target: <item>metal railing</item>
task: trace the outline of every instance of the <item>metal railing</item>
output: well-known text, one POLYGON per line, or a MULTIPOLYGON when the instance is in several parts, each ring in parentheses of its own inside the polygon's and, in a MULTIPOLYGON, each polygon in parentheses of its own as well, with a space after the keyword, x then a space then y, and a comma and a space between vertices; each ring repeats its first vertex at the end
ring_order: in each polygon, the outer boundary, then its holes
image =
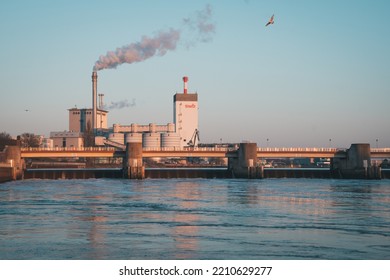
POLYGON ((330 148, 304 148, 300 147, 296 148, 291 147, 287 148, 288 147, 276 148, 270 148, 258 147, 257 150, 259 152, 329 152, 334 153, 338 151, 343 151, 346 149, 330 148))
POLYGON ((94 152, 98 152, 115 151, 115 148, 111 147, 80 147, 82 148, 74 147, 64 147, 44 148, 33 148, 29 147, 27 148, 21 148, 22 153, 23 152, 57 152, 55 151, 62 152, 73 152, 77 151, 94 152))
POLYGON ((173 152, 177 151, 180 152, 190 152, 194 151, 205 152, 224 152, 233 151, 237 150, 233 148, 217 147, 182 147, 184 148, 176 147, 145 147, 144 146, 143 151, 150 152, 173 152))
MULTIPOLYGON (((111 152, 117 150, 113 147, 65 147, 43 148, 33 148, 30 147, 26 148, 21 148, 21 152, 54 152, 52 151, 65 152, 82 151, 89 152, 103 152, 107 151, 111 152)), ((236 148, 218 147, 182 147, 184 148, 176 147, 144 147, 143 151, 157 152, 161 151, 162 152, 178 151, 180 152, 185 151, 216 152, 225 152, 236 151, 236 148)), ((346 149, 334 148, 301 148, 303 147, 295 148, 291 147, 289 148, 285 147, 279 148, 274 147, 272 148, 257 147, 257 152, 319 152, 319 153, 324 152, 334 153, 340 151, 346 151, 346 149)), ((371 153, 390 153, 390 148, 371 148, 371 153)))
POLYGON ((371 153, 375 152, 376 153, 390 153, 390 148, 371 148, 371 153))

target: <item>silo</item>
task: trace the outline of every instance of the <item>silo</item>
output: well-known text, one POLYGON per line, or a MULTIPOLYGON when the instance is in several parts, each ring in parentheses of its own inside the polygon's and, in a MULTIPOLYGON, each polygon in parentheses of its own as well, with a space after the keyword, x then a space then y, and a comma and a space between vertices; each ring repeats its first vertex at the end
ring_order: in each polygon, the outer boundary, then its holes
POLYGON ((142 134, 143 146, 145 148, 160 148, 161 146, 161 134, 159 133, 152 133, 148 132, 142 134))
POLYGON ((142 133, 127 133, 125 139, 125 143, 142 143, 142 133))
POLYGON ((133 133, 137 133, 138 131, 138 124, 132 123, 131 126, 131 132, 133 133))
POLYGON ((175 132, 175 124, 173 123, 168 123, 167 126, 167 132, 170 132, 171 133, 175 132))
POLYGON ((122 133, 110 133, 108 139, 109 140, 114 142, 119 143, 123 145, 124 143, 124 134, 122 133))
POLYGON ((149 126, 149 132, 151 133, 155 133, 156 131, 156 124, 152 123, 150 123, 149 126))
POLYGON ((163 133, 161 136, 161 147, 166 148, 172 148, 176 147, 179 148, 180 146, 180 136, 176 133, 163 133))

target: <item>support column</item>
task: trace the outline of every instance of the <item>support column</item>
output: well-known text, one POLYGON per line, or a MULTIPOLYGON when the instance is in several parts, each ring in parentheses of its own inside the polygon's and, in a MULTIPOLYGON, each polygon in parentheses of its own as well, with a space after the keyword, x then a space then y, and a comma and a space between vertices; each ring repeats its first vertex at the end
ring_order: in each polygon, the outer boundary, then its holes
POLYGON ((21 157, 21 148, 18 144, 17 146, 7 146, 5 149, 5 156, 6 162, 10 162, 11 163, 12 173, 12 180, 19 180, 23 178, 24 170, 24 161, 21 157))
POLYGON ((142 143, 136 143, 128 142, 126 145, 126 154, 123 163, 124 177, 130 179, 144 179, 145 177, 145 169, 143 165, 142 152, 142 143))
POLYGON ((380 179, 381 175, 381 171, 379 167, 371 165, 371 155, 370 144, 352 144, 350 148, 345 152, 336 154, 336 157, 332 159, 331 164, 331 171, 332 177, 336 178, 347 179, 380 179))
POLYGON ((254 179, 263 178, 263 169, 261 166, 257 166, 257 143, 240 143, 239 149, 237 151, 237 158, 229 158, 229 169, 232 173, 233 177, 238 178, 243 178, 254 179))

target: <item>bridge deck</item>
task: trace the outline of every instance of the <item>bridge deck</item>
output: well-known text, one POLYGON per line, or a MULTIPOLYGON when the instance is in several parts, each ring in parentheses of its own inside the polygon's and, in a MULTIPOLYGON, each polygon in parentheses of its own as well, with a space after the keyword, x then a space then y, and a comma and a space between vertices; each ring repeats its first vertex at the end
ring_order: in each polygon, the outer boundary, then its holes
MULTIPOLYGON (((21 148, 21 158, 64 158, 87 157, 118 157, 124 155, 124 151, 119 151, 114 148, 100 147, 89 147, 85 148, 55 148, 51 149, 45 148, 21 148)), ((147 158, 158 157, 214 157, 216 158, 237 157, 237 149, 219 148, 205 148, 185 148, 181 149, 173 148, 143 148, 143 157, 147 158)), ((324 158, 343 157, 344 150, 333 148, 257 148, 257 157, 262 158, 324 158)), ((371 149, 371 158, 390 158, 390 148, 384 148, 380 149, 371 149)))
POLYGON ((21 157, 24 158, 64 158, 87 157, 113 157, 116 151, 115 148, 88 147, 86 148, 21 148, 21 157))

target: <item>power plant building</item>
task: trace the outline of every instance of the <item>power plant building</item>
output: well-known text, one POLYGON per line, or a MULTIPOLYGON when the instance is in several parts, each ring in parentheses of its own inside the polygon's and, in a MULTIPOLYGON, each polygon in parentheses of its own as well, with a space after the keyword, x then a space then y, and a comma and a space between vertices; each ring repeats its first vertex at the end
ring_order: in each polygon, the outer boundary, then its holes
POLYGON ((180 147, 189 145, 195 141, 194 137, 195 138, 198 131, 198 93, 188 93, 187 87, 188 77, 183 77, 184 87, 184 93, 176 93, 174 96, 174 122, 176 127, 176 131, 180 138, 180 147))
POLYGON ((79 132, 65 131, 61 132, 51 132, 50 135, 50 140, 51 138, 53 142, 52 144, 54 148, 79 148, 84 146, 84 143, 83 134, 79 132))
MULTIPOLYGON (((92 131, 93 123, 93 109, 82 109, 72 108, 68 109, 69 113, 69 131, 78 132, 83 132, 92 131)), ((98 130, 107 129, 108 127, 107 119, 108 111, 100 109, 96 109, 97 119, 96 117, 97 122, 96 129, 98 130)))
POLYGON ((188 93, 187 85, 188 77, 183 77, 184 87, 183 93, 175 93, 173 100, 173 123, 169 123, 165 125, 159 125, 152 123, 145 125, 141 125, 133 123, 129 125, 114 124, 112 129, 113 133, 110 133, 108 140, 122 144, 129 142, 142 142, 144 148, 182 148, 186 146, 195 146, 198 132, 198 93, 188 93))
POLYGON ((84 146, 85 133, 91 132, 96 136, 100 135, 95 140, 95 145, 112 145, 118 147, 129 142, 142 142, 144 148, 181 148, 187 146, 196 146, 196 141, 195 137, 198 137, 198 93, 188 93, 187 87, 188 77, 183 77, 184 85, 184 89, 183 93, 176 93, 173 98, 173 123, 159 125, 152 123, 145 125, 133 124, 128 125, 114 124, 112 128, 108 128, 108 111, 104 110, 102 98, 103 94, 99 94, 100 99, 98 107, 97 80, 97 72, 92 72, 92 109, 86 108, 82 109, 74 108, 68 109, 69 113, 69 131, 61 132, 52 132, 50 137, 54 142, 54 147, 80 147, 84 146))

